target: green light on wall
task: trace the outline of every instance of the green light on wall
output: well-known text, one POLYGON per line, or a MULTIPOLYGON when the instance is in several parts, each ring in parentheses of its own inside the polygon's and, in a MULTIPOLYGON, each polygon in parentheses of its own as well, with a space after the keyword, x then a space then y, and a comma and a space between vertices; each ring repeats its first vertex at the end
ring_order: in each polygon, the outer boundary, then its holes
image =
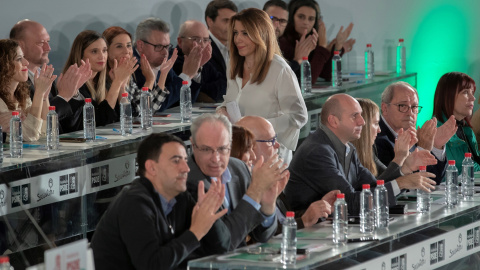
POLYGON ((455 6, 449 5, 443 5, 433 8, 424 9, 429 11, 418 25, 411 25, 410 27, 416 28, 415 34, 411 43, 411 53, 407 62, 407 72, 418 72, 417 89, 419 93, 420 105, 424 107, 421 113, 418 117, 417 125, 422 125, 424 122, 432 117, 434 95, 437 83, 439 79, 443 74, 453 71, 467 72, 467 61, 465 54, 469 40, 469 26, 466 19, 467 14, 455 6))

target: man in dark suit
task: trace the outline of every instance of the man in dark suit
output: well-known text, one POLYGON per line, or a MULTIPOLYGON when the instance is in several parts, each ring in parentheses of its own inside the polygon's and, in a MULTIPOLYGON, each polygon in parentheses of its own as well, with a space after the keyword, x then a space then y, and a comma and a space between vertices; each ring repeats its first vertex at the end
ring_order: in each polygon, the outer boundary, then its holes
MULTIPOLYGON (((30 96, 32 100, 35 92, 34 79, 34 74, 40 69, 43 64, 48 64, 49 60, 48 55, 51 49, 50 44, 50 37, 44 26, 37 22, 28 20, 22 20, 15 24, 10 31, 10 38, 18 42, 24 54, 25 59, 29 62, 28 69, 28 80, 30 91, 30 96)), ((77 92, 79 87, 85 83, 89 79, 91 72, 89 63, 79 67, 73 65, 65 73, 60 75, 57 82, 53 84, 49 94, 49 101, 51 106, 54 106, 59 118, 60 126, 60 133, 62 133, 62 122, 71 121, 74 113, 68 102, 77 92)))
POLYGON ((242 161, 230 157, 231 137, 231 124, 225 116, 217 114, 204 114, 193 121, 191 128, 192 135, 191 140, 193 148, 193 155, 188 163, 191 170, 187 182, 187 189, 195 196, 198 184, 203 182, 207 190, 212 182, 220 181, 226 184, 225 198, 223 208, 228 209, 228 214, 222 219, 232 233, 231 250, 245 244, 244 238, 250 233, 254 240, 258 242, 265 242, 275 233, 277 226, 275 211, 276 198, 283 189, 288 179, 288 171, 276 155, 264 163, 263 158, 255 164, 251 177, 247 166, 242 161))
POLYGON ((225 252, 230 245, 230 233, 224 223, 219 219, 227 210, 216 213, 222 203, 225 187, 219 183, 214 183, 206 195, 203 190, 203 184, 199 185, 198 194, 198 204, 186 190, 187 175, 189 170, 185 145, 180 139, 172 135, 160 133, 150 135, 140 144, 137 157, 140 178, 134 180, 129 188, 122 191, 118 197, 112 202, 97 226, 91 244, 97 269, 173 269, 186 268, 187 261, 196 257, 225 252))
MULTIPOLYGON (((322 107, 321 118, 321 127, 307 137, 297 150, 290 165, 291 175, 290 180, 284 192, 291 206, 296 210, 307 209, 311 203, 321 198, 331 190, 339 189, 345 195, 348 206, 348 212, 352 215, 358 215, 360 208, 360 195, 363 184, 369 184, 372 188, 376 186, 376 177, 359 162, 354 146, 349 142, 359 138, 365 122, 361 115, 362 110, 358 102, 348 94, 338 94, 330 97, 322 107)), ((432 173, 423 172, 398 178, 385 184, 388 191, 389 205, 396 205, 395 196, 399 194, 401 189, 422 189, 428 192, 433 188, 436 182, 426 177, 434 177, 432 173)))
MULTIPOLYGON (((375 141, 375 145, 378 152, 378 158, 383 164, 388 165, 393 159, 395 155, 394 147, 398 132, 402 129, 404 130, 411 129, 415 132, 415 128, 418 114, 422 108, 419 104, 418 93, 411 85, 405 82, 397 82, 387 86, 382 95, 382 102, 381 106, 382 112, 382 116, 379 124, 381 131, 378 135, 375 141)), ((427 171, 431 172, 436 175, 435 180, 438 184, 442 181, 446 167, 447 162, 445 152, 445 145, 456 131, 456 123, 453 116, 447 122, 437 129, 437 120, 434 118, 424 123, 423 127, 416 131, 418 142, 411 150, 412 151, 419 147, 431 151, 438 161, 436 165, 427 166, 427 171)))
POLYGON ((222 74, 222 77, 227 78, 226 69, 229 63, 229 49, 227 43, 230 18, 238 12, 237 6, 231 0, 212 0, 207 6, 205 13, 205 20, 210 32, 210 37, 212 40, 212 57, 209 62, 212 63, 215 69, 222 74))
POLYGON ((223 97, 226 93, 226 77, 222 73, 218 71, 210 60, 212 55, 211 39, 209 37, 209 32, 205 25, 198 21, 190 20, 181 25, 177 39, 177 44, 178 56, 173 67, 173 69, 178 75, 183 69, 185 54, 187 57, 195 46, 202 46, 203 52, 198 75, 191 79, 201 84, 200 85, 200 92, 196 102, 219 102, 223 101, 223 97))
MULTIPOLYGON (((138 60, 138 64, 143 54, 146 58, 155 74, 155 85, 158 81, 161 74, 161 65, 168 59, 171 46, 169 33, 170 29, 167 23, 157 18, 147 18, 138 24, 135 35, 135 48, 133 54, 138 60)), ((180 99, 180 89, 182 86, 182 81, 187 81, 191 89, 192 103, 196 100, 201 85, 192 79, 198 74, 203 51, 200 45, 191 50, 190 55, 185 58, 185 63, 182 69, 182 73, 178 75, 170 68, 164 86, 169 92, 162 104, 159 110, 160 112, 178 103, 180 99)), ((140 67, 135 72, 135 83, 140 87, 145 86, 145 78, 140 67)))
MULTIPOLYGON (((278 142, 276 142, 276 134, 272 125, 269 121, 262 117, 256 116, 245 116, 238 121, 236 125, 241 126, 251 131, 254 136, 255 140, 253 148, 256 159, 263 157, 264 160, 267 160, 277 153, 279 146, 278 142)), ((311 203, 305 211, 300 211, 296 212, 296 216, 297 228, 300 229, 312 226, 318 222, 321 218, 326 218, 331 212, 333 204, 336 199, 336 194, 341 192, 338 190, 333 190, 328 193, 321 199, 311 203)), ((283 193, 277 198, 277 216, 279 223, 279 228, 278 232, 281 232, 280 228, 286 216, 286 212, 292 210, 287 202, 283 193)))

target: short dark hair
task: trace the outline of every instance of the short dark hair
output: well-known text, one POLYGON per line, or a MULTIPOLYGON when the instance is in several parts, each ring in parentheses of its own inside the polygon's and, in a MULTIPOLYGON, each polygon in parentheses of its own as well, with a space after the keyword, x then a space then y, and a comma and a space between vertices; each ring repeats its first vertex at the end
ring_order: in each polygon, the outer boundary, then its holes
POLYGON ((286 2, 285 2, 282 0, 270 0, 266 2, 263 7, 263 11, 266 11, 269 7, 274 6, 280 7, 281 8, 287 11, 288 11, 286 2))
POLYGON ((228 0, 212 0, 207 6, 205 12, 205 21, 207 21, 207 17, 210 18, 214 21, 215 21, 217 16, 218 16, 218 10, 226 8, 238 13, 238 9, 236 5, 232 1, 228 0))
POLYGON ((158 161, 158 158, 161 153, 162 146, 167 143, 172 142, 176 142, 180 144, 184 147, 186 147, 184 142, 179 138, 173 135, 165 133, 155 133, 150 135, 141 142, 138 148, 137 152, 138 174, 141 176, 145 176, 145 164, 147 160, 151 160, 158 161))

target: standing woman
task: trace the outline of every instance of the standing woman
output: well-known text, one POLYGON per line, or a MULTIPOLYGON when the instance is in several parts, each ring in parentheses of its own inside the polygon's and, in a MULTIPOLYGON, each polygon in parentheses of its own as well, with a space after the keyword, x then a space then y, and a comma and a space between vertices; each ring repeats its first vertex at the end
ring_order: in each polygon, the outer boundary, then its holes
MULTIPOLYGON (((152 95, 152 104, 154 104, 154 111, 159 109, 166 96, 169 92, 165 89, 165 82, 169 71, 173 66, 176 60, 177 55, 175 51, 169 60, 165 59, 164 62, 160 67, 161 73, 158 81, 154 88, 155 74, 145 56, 143 55, 140 60, 140 67, 145 78, 145 84, 139 87, 135 83, 133 78, 134 74, 131 74, 121 86, 120 95, 124 92, 128 92, 134 111, 138 114, 140 111, 140 101, 141 91, 140 87, 147 87, 152 95)), ((111 88, 113 79, 111 70, 120 63, 125 63, 129 60, 133 62, 137 59, 133 55, 133 48, 131 34, 123 28, 117 26, 113 26, 106 29, 102 34, 106 41, 108 49, 107 74, 109 74, 106 79, 107 89, 111 88)))
POLYGON ((78 34, 74 41, 68 58, 64 68, 64 74, 71 65, 76 64, 79 66, 84 62, 89 61, 91 68, 92 74, 90 78, 79 90, 69 102, 72 107, 72 111, 75 115, 74 120, 68 128, 69 132, 83 129, 83 107, 85 98, 91 98, 95 111, 96 126, 101 126, 118 121, 119 117, 115 110, 115 107, 121 95, 121 86, 134 71, 139 66, 136 66, 136 61, 124 61, 114 68, 112 72, 114 77, 110 89, 106 91, 106 81, 107 73, 106 69, 107 57, 107 47, 105 39, 97 32, 89 30, 85 30, 78 34))
POLYGON ((284 56, 291 64, 294 71, 298 78, 300 78, 300 66, 303 57, 307 57, 311 65, 312 84, 316 82, 318 77, 324 78, 327 82, 331 80, 333 50, 340 51, 344 48, 344 52, 350 52, 355 42, 354 38, 347 40, 353 27, 352 22, 344 31, 342 25, 336 37, 332 42, 328 43, 326 32, 326 28, 321 15, 319 6, 317 2, 313 0, 291 0, 288 6, 289 14, 288 22, 283 35, 278 41, 284 56))
POLYGON ((0 42, 0 126, 2 126, 4 132, 9 133, 10 121, 12 115, 12 111, 19 111, 23 126, 23 141, 37 141, 44 132, 46 127, 46 116, 48 112, 49 102, 48 96, 52 84, 56 77, 53 73, 54 67, 43 65, 40 71, 35 73, 34 78, 35 91, 33 101, 30 98, 30 91, 27 83, 28 77, 28 67, 29 62, 25 59, 22 51, 17 42, 9 39, 2 39, 0 42))
MULTIPOLYGON (((434 107, 433 114, 437 119, 437 126, 441 126, 452 114, 455 117, 458 129, 446 144, 446 153, 448 160, 455 160, 458 170, 461 171, 462 162, 464 158, 464 154, 468 152, 472 153, 472 157, 474 164, 475 171, 480 171, 480 160, 477 141, 470 122, 470 117, 472 116, 475 98, 474 94, 476 90, 476 86, 474 81, 471 77, 464 73, 456 72, 451 72, 443 75, 438 82, 434 98, 434 107)), ((474 117, 471 122, 478 125, 478 120, 474 117)))
POLYGON ((230 65, 227 71, 227 92, 224 98, 224 102, 217 112, 230 116, 224 106, 238 105, 241 116, 254 115, 263 117, 270 121, 278 136, 277 140, 280 144, 280 154, 288 164, 291 159, 292 153, 296 148, 301 127, 307 122, 307 110, 303 99, 301 95, 299 86, 296 76, 282 56, 276 39, 275 32, 267 13, 259 9, 249 8, 233 16, 230 21, 228 42, 230 55, 230 65))

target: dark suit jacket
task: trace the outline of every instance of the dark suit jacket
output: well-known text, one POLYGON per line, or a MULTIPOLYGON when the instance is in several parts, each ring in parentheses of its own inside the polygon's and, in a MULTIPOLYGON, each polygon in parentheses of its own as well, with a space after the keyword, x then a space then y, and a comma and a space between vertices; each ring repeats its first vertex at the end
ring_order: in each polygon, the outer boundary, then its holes
MULTIPOLYGON (((228 168, 232 176, 231 180, 226 186, 229 192, 233 211, 224 216, 223 220, 231 233, 231 244, 230 249, 234 249, 245 244, 245 238, 250 232, 256 242, 267 242, 274 234, 277 227, 276 220, 271 227, 265 228, 261 224, 264 220, 264 216, 249 203, 242 199, 250 183, 251 177, 247 166, 240 160, 231 157, 229 160, 228 168)), ((193 154, 187 163, 190 169, 187 181, 187 189, 195 199, 198 191, 198 183, 203 180, 206 192, 210 186, 210 177, 203 174, 195 162, 193 154)))
MULTIPOLYGON (((289 168, 291 175, 284 192, 292 208, 296 210, 305 210, 313 202, 319 200, 330 191, 338 189, 345 194, 348 210, 350 215, 358 215, 360 208, 360 195, 363 184, 370 184, 371 188, 376 187, 376 178, 359 162, 354 146, 350 144, 350 151, 353 151, 349 164, 349 168, 346 175, 343 166, 336 151, 333 146, 333 143, 321 127, 313 133, 309 135, 296 151, 290 164, 289 168)), ((397 203, 390 183, 385 184, 388 191, 389 204, 394 205, 397 203)))
MULTIPOLYGON (((375 143, 378 155, 378 159, 385 165, 389 164, 395 156, 394 148, 395 142, 395 137, 387 126, 382 117, 379 124, 381 131, 377 136, 375 143)), ((437 159, 437 164, 435 165, 427 166, 427 171, 432 173, 436 175, 435 182, 436 180, 437 185, 441 183, 445 173, 447 163, 447 159, 441 161, 437 159)), ((417 146, 413 146, 409 151, 414 151, 417 146)))
POLYGON ((187 191, 176 196, 176 202, 171 213, 166 217, 163 211, 159 195, 149 180, 143 177, 135 180, 127 191, 123 191, 111 204, 98 224, 91 243, 94 255, 96 269, 172 269, 185 268, 187 261, 196 257, 225 252, 230 244, 229 231, 221 220, 216 221, 205 237, 199 242, 193 233, 189 230, 192 210, 196 203, 187 191), (172 234, 169 225, 174 226, 174 234, 172 234))
MULTIPOLYGON (((208 61, 202 68, 201 75, 200 92, 204 93, 216 102, 223 102, 223 95, 226 95, 227 80, 225 76, 225 72, 221 72, 217 70, 212 62, 208 61)), ((178 56, 173 68, 176 74, 181 74, 183 69, 184 59, 184 54, 180 47, 177 46, 178 56)))
MULTIPOLYGON (((180 89, 182 86, 182 79, 180 79, 172 68, 169 72, 165 82, 165 87, 171 94, 167 95, 161 107, 158 111, 160 112, 164 110, 174 106, 178 106, 178 102, 180 101, 180 89)), ((142 72, 140 67, 135 71, 134 76, 135 82, 139 88, 143 87, 145 83, 145 78, 142 72)), ((200 89, 200 84, 192 80, 191 86, 190 86, 192 98, 192 103, 194 103, 200 89)), ((138 65, 140 65, 140 57, 135 48, 132 53, 138 60, 138 65)), ((155 85, 158 80, 160 73, 159 71, 155 80, 155 85)))
POLYGON ((212 48, 212 56, 210 60, 209 59, 209 63, 211 63, 215 69, 217 71, 221 73, 222 77, 227 78, 226 73, 226 64, 224 59, 218 47, 214 41, 212 40, 211 44, 212 48))
MULTIPOLYGON (((57 97, 58 93, 58 88, 57 90, 56 82, 53 82, 51 90, 49 94, 49 101, 51 106, 55 106, 55 111, 57 112, 60 125, 59 130, 60 134, 61 133, 69 132, 62 127, 62 123, 71 121, 74 113, 69 103, 62 98, 61 97, 57 97)), ((32 82, 29 77, 28 81, 30 93, 30 98, 33 100, 35 89, 33 82, 32 82)))

